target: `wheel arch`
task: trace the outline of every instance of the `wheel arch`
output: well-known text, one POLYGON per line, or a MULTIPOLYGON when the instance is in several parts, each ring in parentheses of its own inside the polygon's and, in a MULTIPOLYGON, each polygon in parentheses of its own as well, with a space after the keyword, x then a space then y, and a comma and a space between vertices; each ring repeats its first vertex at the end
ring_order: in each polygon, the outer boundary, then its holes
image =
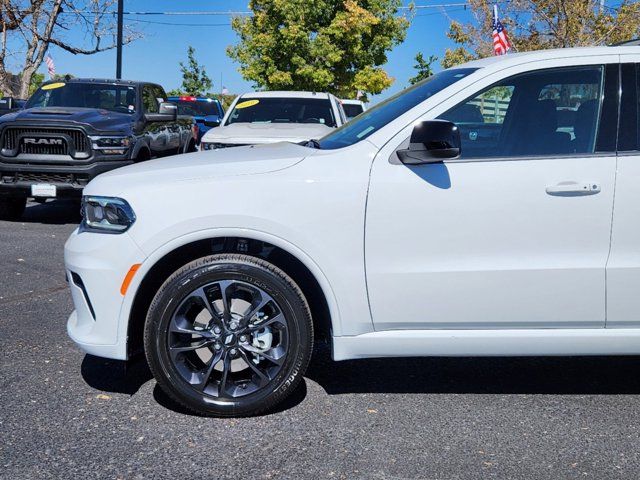
POLYGON ((132 158, 135 162, 144 161, 151 159, 151 151, 148 145, 144 144, 137 148, 132 156, 132 158))
POLYGON ((331 342, 332 334, 339 326, 339 313, 336 300, 328 281, 317 264, 301 250, 293 245, 277 237, 255 231, 243 230, 239 232, 200 232, 169 243, 150 255, 141 267, 136 280, 130 287, 131 291, 127 293, 123 307, 126 335, 126 346, 128 358, 143 351, 143 333, 147 310, 157 290, 171 274, 186 263, 204 256, 220 253, 243 253, 267 260, 288 274, 301 289, 310 305, 316 338, 331 342))

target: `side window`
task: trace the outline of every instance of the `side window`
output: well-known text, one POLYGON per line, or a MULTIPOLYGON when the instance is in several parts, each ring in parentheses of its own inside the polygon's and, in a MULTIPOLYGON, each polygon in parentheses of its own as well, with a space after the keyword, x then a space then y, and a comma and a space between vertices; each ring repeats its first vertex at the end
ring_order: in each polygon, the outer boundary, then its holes
POLYGON ((499 82, 451 109, 439 117, 456 123, 460 129, 462 141, 462 158, 540 156, 594 153, 602 93, 603 66, 590 66, 541 70, 518 75, 499 82))
POLYGON ((462 150, 465 157, 479 158, 501 156, 500 141, 502 135, 505 118, 513 97, 514 86, 501 84, 497 86, 493 86, 450 110, 440 117, 456 123, 460 129, 463 146, 462 150))
POLYGON ((145 113, 158 113, 159 109, 158 103, 156 99, 154 88, 150 85, 144 85, 143 90, 143 105, 145 113))
POLYGON ((156 86, 152 87, 154 88, 154 93, 156 100, 158 103, 167 101, 167 97, 164 91, 161 87, 156 85, 156 86))
POLYGON ((640 149, 640 100, 639 96, 640 90, 640 64, 622 63, 621 68, 622 92, 620 107, 620 121, 617 150, 622 152, 629 151, 635 151, 640 149))

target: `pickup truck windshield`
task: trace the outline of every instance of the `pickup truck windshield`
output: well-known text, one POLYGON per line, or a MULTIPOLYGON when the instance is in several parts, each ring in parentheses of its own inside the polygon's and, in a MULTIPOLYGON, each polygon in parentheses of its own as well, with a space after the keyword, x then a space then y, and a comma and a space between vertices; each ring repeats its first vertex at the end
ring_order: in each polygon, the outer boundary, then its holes
POLYGON ((235 123, 292 123, 323 124, 330 127, 336 126, 333 110, 329 99, 271 97, 251 98, 245 98, 239 100, 232 111, 226 123, 228 125, 235 123))
POLYGON ((135 86, 92 83, 69 83, 59 82, 44 85, 33 94, 28 101, 25 108, 44 107, 67 107, 100 109, 123 113, 135 113, 136 101, 136 90, 135 86))
POLYGON ((352 145, 362 140, 427 99, 445 88, 462 79, 478 69, 472 68, 461 68, 442 71, 425 80, 405 89, 397 94, 369 109, 338 129, 322 138, 317 144, 321 149, 336 149, 352 145))

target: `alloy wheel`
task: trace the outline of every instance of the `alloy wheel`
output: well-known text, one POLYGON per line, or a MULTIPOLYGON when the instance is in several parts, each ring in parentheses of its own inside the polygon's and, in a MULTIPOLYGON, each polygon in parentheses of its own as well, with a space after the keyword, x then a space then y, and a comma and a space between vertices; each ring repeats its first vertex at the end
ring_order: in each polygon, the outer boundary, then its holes
POLYGON ((169 323, 167 336, 169 359, 182 378, 190 387, 214 400, 234 399, 248 395, 266 387, 280 372, 289 348, 289 332, 287 320, 278 304, 272 297, 259 287, 238 280, 222 280, 209 283, 196 289, 185 296, 175 310, 169 323))

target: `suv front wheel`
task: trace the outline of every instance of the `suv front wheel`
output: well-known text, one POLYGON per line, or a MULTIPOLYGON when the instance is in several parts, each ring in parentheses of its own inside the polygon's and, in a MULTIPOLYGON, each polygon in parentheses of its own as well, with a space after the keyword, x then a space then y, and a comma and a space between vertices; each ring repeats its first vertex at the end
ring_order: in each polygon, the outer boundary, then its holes
POLYGON ((222 254, 201 258, 186 265, 169 277, 158 291, 149 309, 145 326, 145 350, 150 367, 158 383, 171 398, 188 409, 199 414, 217 416, 242 416, 259 414, 269 410, 292 393, 302 378, 310 358, 313 341, 313 327, 308 305, 299 287, 282 270, 263 260, 246 255, 222 254))

